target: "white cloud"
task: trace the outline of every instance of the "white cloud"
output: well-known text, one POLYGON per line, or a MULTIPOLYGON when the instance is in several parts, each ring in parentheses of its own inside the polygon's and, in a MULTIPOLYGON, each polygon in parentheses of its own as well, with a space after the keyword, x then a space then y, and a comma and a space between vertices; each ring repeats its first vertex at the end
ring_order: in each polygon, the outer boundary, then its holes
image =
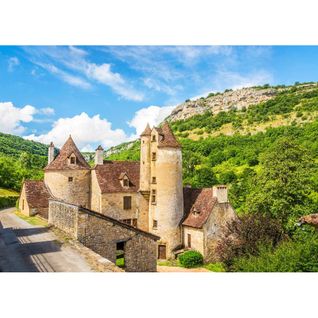
POLYGON ((20 63, 19 59, 16 57, 11 57, 10 59, 9 57, 8 64, 8 69, 11 73, 13 71, 15 67, 19 65, 20 63))
POLYGON ((79 149, 86 151, 92 151, 99 144, 106 148, 113 146, 128 140, 129 138, 122 129, 112 129, 111 124, 107 119, 100 118, 100 115, 95 115, 91 118, 84 112, 79 115, 68 118, 61 118, 54 122, 52 129, 47 134, 37 135, 33 134, 25 137, 26 139, 33 140, 48 144, 52 140, 57 147, 61 147, 65 142, 68 136, 71 134, 79 149))
POLYGON ((49 64, 37 62, 36 64, 47 70, 49 72, 55 75, 60 78, 65 82, 73 86, 79 87, 83 89, 89 89, 91 88, 91 84, 85 80, 80 77, 72 75, 58 68, 52 64, 49 64))
POLYGON ((25 128, 21 123, 27 123, 32 121, 34 116, 37 112, 36 108, 30 105, 27 105, 22 108, 15 107, 11 102, 2 102, 0 105, 0 131, 4 133, 16 134, 20 134, 24 132, 25 128))
POLYGON ((39 111, 38 112, 45 115, 50 115, 48 116, 53 115, 55 114, 55 110, 54 109, 50 107, 48 107, 44 108, 39 109, 39 111))
POLYGON ((90 88, 91 84, 80 76, 85 76, 88 81, 95 81, 111 88, 116 93, 122 97, 129 100, 140 101, 144 100, 144 95, 140 92, 136 91, 120 74, 112 71, 111 68, 111 64, 105 63, 98 64, 90 62, 87 58, 88 54, 86 51, 75 47, 47 47, 43 48, 38 48, 34 49, 30 48, 26 48, 26 50, 32 57, 31 61, 59 77, 70 85, 77 86, 84 89, 90 88), (69 73, 61 69, 62 66, 69 71, 76 73, 76 76, 69 73), (59 64, 59 68, 54 65, 59 64))
POLYGON ((132 120, 128 122, 129 127, 133 127, 136 129, 136 133, 135 137, 139 136, 143 131, 149 122, 150 126, 155 126, 161 123, 172 111, 175 107, 176 106, 165 106, 161 107, 157 106, 148 106, 150 107, 143 108, 137 111, 134 116, 132 120))

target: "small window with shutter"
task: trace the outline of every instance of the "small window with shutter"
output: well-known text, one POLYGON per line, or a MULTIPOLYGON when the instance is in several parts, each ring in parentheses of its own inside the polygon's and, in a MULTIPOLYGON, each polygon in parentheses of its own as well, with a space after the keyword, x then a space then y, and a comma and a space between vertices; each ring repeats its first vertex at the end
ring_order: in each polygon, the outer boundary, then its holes
POLYGON ((123 206, 124 210, 128 210, 131 209, 131 196, 124 196, 123 201, 123 206))

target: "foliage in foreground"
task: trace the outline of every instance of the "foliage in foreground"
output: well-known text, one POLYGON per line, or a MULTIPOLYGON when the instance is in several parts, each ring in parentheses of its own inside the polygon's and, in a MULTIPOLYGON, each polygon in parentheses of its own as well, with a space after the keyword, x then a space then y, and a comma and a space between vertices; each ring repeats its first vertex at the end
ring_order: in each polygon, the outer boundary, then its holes
POLYGON ((201 253, 197 251, 191 250, 180 254, 178 258, 181 265, 182 266, 186 268, 192 268, 197 267, 201 265, 203 265, 203 257, 201 253))
POLYGON ((281 244, 274 250, 271 246, 265 245, 261 246, 257 256, 250 255, 236 259, 233 264, 231 269, 232 271, 247 272, 318 272, 318 234, 314 232, 301 239, 295 239, 279 243, 281 244))

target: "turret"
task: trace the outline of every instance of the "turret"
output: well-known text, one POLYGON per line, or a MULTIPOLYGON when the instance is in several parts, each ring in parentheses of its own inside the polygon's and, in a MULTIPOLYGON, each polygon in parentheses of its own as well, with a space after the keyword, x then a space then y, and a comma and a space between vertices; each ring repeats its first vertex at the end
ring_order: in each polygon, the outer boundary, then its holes
POLYGON ((53 142, 51 142, 48 149, 48 164, 49 164, 54 160, 54 156, 55 148, 53 142))
POLYGON ((95 152, 95 165, 102 165, 103 163, 103 154, 104 150, 101 145, 99 145, 95 152))
POLYGON ((146 127, 146 128, 140 136, 141 141, 140 166, 140 191, 145 192, 149 192, 150 188, 150 165, 151 161, 150 154, 150 147, 151 129, 148 123, 146 127))
POLYGON ((161 237, 158 243, 158 257, 163 258, 172 258, 174 249, 181 244, 181 233, 179 224, 183 216, 183 195, 182 172, 182 158, 181 147, 174 135, 169 125, 165 122, 161 128, 153 128, 150 138, 151 177, 149 211, 149 228, 151 232, 161 237))

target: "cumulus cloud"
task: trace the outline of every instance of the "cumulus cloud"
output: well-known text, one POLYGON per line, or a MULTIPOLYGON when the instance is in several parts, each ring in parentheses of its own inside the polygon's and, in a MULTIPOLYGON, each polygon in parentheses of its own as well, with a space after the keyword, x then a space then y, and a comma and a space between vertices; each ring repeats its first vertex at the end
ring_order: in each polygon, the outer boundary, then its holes
POLYGON ((51 130, 47 134, 37 135, 33 134, 25 137, 27 139, 37 141, 48 144, 52 140, 57 147, 61 147, 65 142, 68 136, 71 134, 79 149, 83 151, 93 151, 98 144, 100 144, 106 148, 113 146, 128 140, 129 138, 122 129, 112 129, 112 124, 106 119, 101 118, 99 114, 90 117, 84 112, 71 118, 61 118, 54 122, 51 130))
POLYGON ((165 106, 161 107, 157 106, 148 106, 150 107, 143 108, 137 111, 134 116, 132 120, 128 122, 128 125, 136 129, 136 137, 140 135, 143 131, 149 122, 150 126, 154 126, 160 124, 172 111, 175 107, 176 106, 165 106))
POLYGON ((36 108, 30 105, 27 105, 22 108, 15 107, 12 102, 2 102, 0 105, 0 131, 4 133, 16 134, 20 134, 24 132, 25 128, 21 123, 27 123, 32 121, 34 116, 37 112, 36 108))
POLYGON ((8 64, 8 69, 11 73, 13 71, 15 67, 19 65, 20 63, 19 59, 16 57, 11 57, 10 59, 9 57, 8 64))

